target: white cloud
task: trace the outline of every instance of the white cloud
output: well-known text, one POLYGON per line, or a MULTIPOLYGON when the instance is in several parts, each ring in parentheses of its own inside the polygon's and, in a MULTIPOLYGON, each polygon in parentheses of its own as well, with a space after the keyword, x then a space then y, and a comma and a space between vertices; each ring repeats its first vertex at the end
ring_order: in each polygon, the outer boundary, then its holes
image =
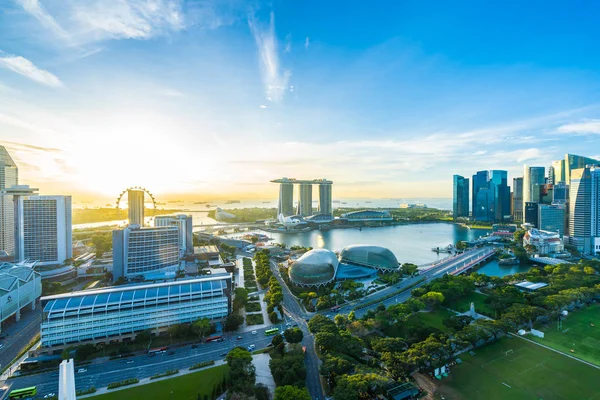
POLYGON ((55 35, 63 39, 69 40, 69 34, 58 23, 53 16, 49 14, 43 5, 37 0, 16 0, 22 6, 24 10, 31 14, 35 18, 46 27, 52 31, 55 35))
POLYGON ((310 40, 309 37, 306 37, 304 46, 306 50, 308 48, 310 44, 310 40))
POLYGON ((170 31, 178 31, 184 27, 184 19, 180 2, 159 0, 148 1, 144 0, 131 0, 127 1, 117 0, 103 0, 101 1, 87 1, 75 3, 72 10, 72 16, 79 25, 88 30, 89 34, 97 40, 109 39, 147 39, 162 33, 170 31))
POLYGON ((582 122, 566 124, 559 127, 558 132, 564 133, 587 134, 600 134, 600 119, 584 119, 582 122))
POLYGON ((10 70, 39 83, 52 87, 59 87, 63 86, 62 82, 56 76, 49 72, 39 68, 26 58, 19 56, 6 55, 8 56, 0 57, 0 67, 10 70))
POLYGON ((236 0, 205 0, 186 4, 184 0, 63 0, 54 2, 43 0, 14 0, 28 13, 54 34, 53 39, 57 37, 64 40, 70 45, 80 47, 89 43, 115 39, 148 39, 169 34, 191 27, 203 29, 215 29, 223 25, 230 24, 240 18, 244 9, 236 0), (41 2, 46 2, 46 8, 41 2))
POLYGON ((249 26, 256 42, 261 63, 262 78, 266 88, 266 93, 267 99, 277 102, 282 100, 286 91, 289 90, 289 80, 291 76, 291 71, 281 68, 279 57, 277 50, 277 40, 275 34, 274 17, 274 13, 271 13, 269 26, 265 28, 258 26, 252 17, 249 20, 249 26))
POLYGON ((265 105, 260 105, 261 110, 262 109, 266 109, 268 107, 265 105))
POLYGON ((159 90, 159 94, 164 96, 171 97, 184 97, 187 95, 177 90, 168 88, 160 91, 159 90))

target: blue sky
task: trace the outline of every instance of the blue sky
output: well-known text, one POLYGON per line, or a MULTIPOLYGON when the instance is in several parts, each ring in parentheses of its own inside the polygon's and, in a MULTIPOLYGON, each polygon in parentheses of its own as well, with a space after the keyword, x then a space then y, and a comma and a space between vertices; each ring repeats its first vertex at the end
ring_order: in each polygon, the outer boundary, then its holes
POLYGON ((383 197, 450 197, 452 173, 470 175, 480 169, 507 169, 511 178, 520 174, 523 163, 546 166, 567 152, 600 157, 600 28, 597 19, 600 7, 590 2, 425 2, 415 1, 365 2, 279 1, 275 2, 140 0, 19 0, 0 2, 0 143, 7 147, 21 168, 21 181, 37 186, 47 193, 71 192, 80 198, 112 196, 127 186, 142 185, 157 193, 191 193, 195 195, 273 197, 278 189, 267 181, 279 176, 333 179, 338 196, 383 197))

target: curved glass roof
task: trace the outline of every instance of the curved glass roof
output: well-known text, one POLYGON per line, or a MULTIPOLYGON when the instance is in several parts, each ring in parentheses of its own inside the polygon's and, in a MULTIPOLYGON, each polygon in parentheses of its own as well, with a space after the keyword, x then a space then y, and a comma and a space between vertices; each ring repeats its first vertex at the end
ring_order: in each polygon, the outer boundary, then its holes
POLYGON ((288 273, 291 280, 296 283, 302 285, 318 285, 327 283, 333 279, 337 270, 338 265, 338 261, 335 255, 332 251, 324 249, 315 249, 307 252, 290 266, 288 273))
POLYGON ((340 253, 340 260, 349 264, 354 264, 367 267, 386 270, 395 270, 399 268, 399 264, 394 254, 388 249, 383 247, 370 245, 352 245, 344 248, 340 253))

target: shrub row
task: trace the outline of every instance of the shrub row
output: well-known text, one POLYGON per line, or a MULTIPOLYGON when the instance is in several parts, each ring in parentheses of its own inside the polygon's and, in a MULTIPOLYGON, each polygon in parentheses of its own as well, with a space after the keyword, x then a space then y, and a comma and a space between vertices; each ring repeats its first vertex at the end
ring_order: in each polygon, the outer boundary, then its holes
POLYGON ((193 370, 206 367, 207 366, 214 365, 215 363, 214 359, 209 361, 202 362, 192 365, 189 369, 189 370, 193 370))
POLYGON ((94 393, 98 390, 94 387, 91 387, 87 389, 77 390, 76 392, 76 396, 81 396, 94 393))
POLYGON ((119 382, 115 382, 108 384, 108 389, 112 389, 124 386, 135 384, 139 382, 139 379, 135 378, 131 378, 119 382))
POLYGON ((173 370, 167 370, 166 372, 162 373, 156 374, 150 377, 150 380, 152 380, 160 378, 177 374, 180 371, 177 369, 173 370))

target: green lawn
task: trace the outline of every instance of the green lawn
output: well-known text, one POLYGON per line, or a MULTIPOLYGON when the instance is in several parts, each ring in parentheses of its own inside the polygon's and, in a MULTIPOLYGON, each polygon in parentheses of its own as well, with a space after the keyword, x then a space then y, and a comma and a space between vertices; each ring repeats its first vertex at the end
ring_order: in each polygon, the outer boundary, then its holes
POLYGON ((256 312, 261 311, 261 306, 260 302, 248 302, 245 306, 246 313, 247 312, 256 312))
POLYGON ((222 365, 216 367, 185 375, 123 390, 111 392, 106 394, 93 397, 93 400, 120 400, 143 399, 166 399, 189 400, 197 400, 199 393, 202 398, 205 394, 210 397, 214 385, 221 381, 228 372, 228 365, 222 365))
POLYGON ((505 338, 492 344, 475 350, 476 355, 461 354, 462 364, 451 367, 450 377, 437 381, 439 385, 436 395, 436 399, 454 400, 460 399, 477 400, 505 400, 596 399, 600 398, 600 388, 597 383, 600 377, 600 370, 518 338, 505 338), (512 350, 509 354, 505 352, 512 350))
POLYGON ((404 337, 407 333, 405 329, 408 326, 430 326, 444 332, 449 332, 452 330, 443 324, 443 320, 456 314, 441 308, 434 311, 426 312, 416 312, 410 316, 407 322, 393 325, 383 330, 384 334, 390 337, 404 337))
POLYGON ((455 300, 444 305, 449 308, 457 311, 462 313, 463 312, 469 311, 471 302, 473 302, 475 306, 475 311, 481 314, 488 315, 486 316, 494 317, 494 313, 492 309, 488 305, 484 303, 486 296, 476 292, 473 292, 468 295, 461 298, 455 300))
POLYGON ((581 310, 578 310, 571 313, 563 320, 561 332, 557 328, 557 323, 553 322, 542 330, 545 334, 545 338, 528 337, 535 341, 597 365, 600 365, 600 305, 596 304, 581 310), (573 354, 570 350, 574 350, 573 354))
POLYGON ((420 312, 414 315, 421 320, 425 326, 430 326, 440 330, 444 332, 449 332, 451 328, 449 328, 443 324, 443 320, 444 320, 456 314, 445 309, 439 309, 429 312, 420 312))

